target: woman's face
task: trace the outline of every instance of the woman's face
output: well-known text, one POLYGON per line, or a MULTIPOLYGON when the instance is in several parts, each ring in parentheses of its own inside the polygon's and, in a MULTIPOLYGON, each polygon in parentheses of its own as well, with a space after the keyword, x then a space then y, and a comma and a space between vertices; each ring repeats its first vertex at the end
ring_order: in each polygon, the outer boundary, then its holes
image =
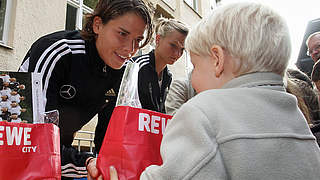
POLYGON ((156 36, 156 45, 157 43, 156 49, 157 53, 161 59, 162 60, 163 60, 165 64, 169 64, 171 65, 175 63, 182 55, 184 50, 184 43, 186 36, 181 33, 177 31, 172 31, 174 32, 169 33, 164 37, 162 37, 159 35, 156 36))
POLYGON ((93 25, 93 31, 97 34, 96 41, 96 47, 99 55, 105 63, 109 66, 114 69, 120 69, 123 65, 125 61, 135 54, 139 47, 139 42, 145 39, 143 35, 146 27, 145 23, 141 16, 131 12, 130 12, 111 20, 104 25, 100 17, 95 17, 93 25))

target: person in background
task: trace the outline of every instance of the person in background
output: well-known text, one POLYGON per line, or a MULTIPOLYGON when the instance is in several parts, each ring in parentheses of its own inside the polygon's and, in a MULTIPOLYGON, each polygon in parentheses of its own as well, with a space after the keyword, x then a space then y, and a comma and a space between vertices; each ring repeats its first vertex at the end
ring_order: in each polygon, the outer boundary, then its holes
POLYGON ((287 91, 290 93, 294 94, 297 98, 299 106, 302 112, 305 116, 310 128, 317 139, 318 144, 320 145, 320 131, 315 131, 315 127, 320 125, 320 121, 319 114, 320 113, 319 106, 319 98, 315 91, 314 90, 309 88, 304 81, 299 80, 292 78, 288 79, 288 84, 287 91))
POLYGON ((319 93, 320 89, 320 61, 318 61, 314 64, 311 75, 312 83, 313 81, 315 85, 317 90, 318 90, 319 93))
POLYGON ((287 74, 288 78, 287 79, 287 84, 286 88, 287 92, 292 94, 296 96, 298 102, 298 106, 306 119, 307 122, 314 136, 316 137, 318 145, 320 145, 320 131, 316 129, 320 126, 319 105, 318 95, 316 93, 313 88, 313 86, 310 86, 309 82, 311 82, 311 81, 308 76, 302 73, 301 71, 290 69, 288 69, 287 74), (303 76, 301 75, 305 75, 308 79, 309 80, 303 80, 298 78, 303 76), (298 75, 297 72, 299 72, 303 74, 298 75))
MULTIPOLYGON (((163 161, 163 165, 151 165, 142 172, 139 180, 154 179, 160 180, 169 179, 234 179, 244 180, 297 179, 319 180, 320 174, 320 150, 303 115, 298 107, 296 98, 285 91, 284 78, 291 52, 291 46, 288 28, 284 19, 271 9, 261 4, 241 2, 218 7, 209 17, 202 20, 189 34, 186 40, 186 49, 190 51, 191 61, 194 67, 191 79, 193 88, 197 91, 197 95, 184 104, 176 113, 168 124, 161 143, 161 156, 163 161)), ((121 167, 105 167, 111 170, 112 180, 117 179, 115 169, 121 167)))
MULTIPOLYGON (((87 173, 85 164, 94 163, 94 159, 91 154, 79 153, 76 149, 71 146, 74 134, 93 118, 97 114, 100 123, 96 126, 107 126, 110 117, 115 104, 116 94, 110 97, 107 92, 111 91, 116 92, 119 87, 123 72, 125 62, 133 56, 139 48, 143 47, 150 41, 153 31, 153 27, 149 10, 142 0, 100 0, 97 5, 92 14, 88 14, 85 24, 82 31, 61 31, 49 34, 42 37, 33 44, 27 53, 20 67, 19 71, 24 72, 37 72, 42 74, 44 102, 45 110, 49 111, 57 109, 59 111, 60 119, 59 125, 61 140, 61 161, 62 179, 69 179, 87 177, 87 173)), ((100 133, 105 133, 98 130, 102 128, 97 128, 95 134, 100 133)))
POLYGON ((320 31, 316 31, 318 32, 315 32, 310 35, 309 36, 306 41, 306 44, 308 48, 307 53, 307 55, 311 57, 315 64, 314 63, 313 69, 311 74, 311 78, 312 80, 315 84, 318 91, 319 91, 320 85, 320 80, 319 82, 320 77, 319 75, 320 63, 318 63, 318 61, 320 58, 320 31))
POLYGON ((175 63, 182 55, 184 50, 184 41, 188 33, 188 29, 185 24, 177 20, 173 19, 159 18, 156 26, 155 33, 156 33, 155 40, 156 45, 155 49, 148 53, 140 56, 134 57, 133 60, 139 64, 138 87, 139 98, 142 106, 142 108, 151 110, 163 113, 165 113, 165 104, 166 96, 172 80, 172 76, 167 67, 168 64, 171 65, 175 63))
POLYGON ((317 32, 316 32, 310 35, 309 36, 306 41, 306 44, 308 48, 307 53, 307 55, 311 57, 315 63, 320 59, 320 31, 319 31, 317 32))
MULTIPOLYGON (((311 80, 307 75, 300 71, 295 69, 287 69, 287 77, 288 82, 287 87, 287 91, 297 96, 298 102, 304 102, 307 109, 307 111, 303 111, 301 112, 306 112, 308 113, 304 113, 309 124, 318 124, 320 120, 319 102, 318 95, 311 80)), ((301 107, 299 105, 300 109, 303 105, 302 104, 301 107)))
POLYGON ((191 84, 191 74, 189 74, 187 78, 182 78, 174 79, 169 90, 165 103, 166 113, 170 115, 174 115, 177 110, 185 103, 190 99, 196 95, 196 93, 191 84))
MULTIPOLYGON (((314 65, 312 70, 311 77, 312 82, 314 83, 316 87, 315 90, 317 94, 318 100, 319 103, 320 99, 320 93, 319 95, 320 89, 320 61, 317 61, 314 65)), ((320 147, 320 121, 319 119, 318 124, 314 124, 311 128, 311 130, 316 137, 319 145, 320 147)), ((319 113, 320 109, 318 106, 318 111, 319 113)))
POLYGON ((288 68, 287 71, 287 75, 289 78, 293 78, 296 79, 301 80, 307 83, 308 87, 312 89, 314 88, 314 86, 311 79, 310 79, 308 75, 301 71, 297 69, 288 68))

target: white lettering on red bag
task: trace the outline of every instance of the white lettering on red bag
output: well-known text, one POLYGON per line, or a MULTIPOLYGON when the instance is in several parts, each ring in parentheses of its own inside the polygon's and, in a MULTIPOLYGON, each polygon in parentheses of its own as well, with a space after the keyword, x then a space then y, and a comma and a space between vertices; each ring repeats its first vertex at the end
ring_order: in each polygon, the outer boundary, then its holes
POLYGON ((4 132, 7 140, 6 143, 8 146, 17 145, 18 147, 21 143, 22 138, 23 136, 23 145, 25 145, 25 147, 22 147, 22 152, 35 152, 37 148, 36 146, 29 146, 27 145, 31 145, 30 135, 32 128, 26 127, 14 127, 6 126, 8 127, 2 126, 0 126, 0 145, 4 145, 5 142, 2 140, 4 136, 4 132), (15 144, 14 143, 15 141, 15 144))
POLYGON ((144 113, 139 113, 139 125, 138 130, 140 131, 144 131, 144 127, 145 127, 147 132, 150 132, 149 123, 150 125, 150 116, 148 114, 144 113))
POLYGON ((162 133, 163 135, 166 127, 166 122, 167 122, 165 118, 162 118, 162 122, 161 120, 162 124, 162 133))
POLYGON ((150 119, 150 115, 146 113, 139 113, 139 121, 138 130, 141 131, 145 131, 150 132, 154 134, 159 134, 159 129, 161 128, 161 133, 163 134, 165 130, 166 126, 166 118, 162 118, 158 116, 153 115, 152 114, 150 119), (160 126, 161 124, 161 127, 160 126))
POLYGON ((34 146, 30 146, 28 147, 24 147, 22 148, 22 152, 25 152, 23 153, 28 152, 36 152, 36 148, 38 147, 34 146))

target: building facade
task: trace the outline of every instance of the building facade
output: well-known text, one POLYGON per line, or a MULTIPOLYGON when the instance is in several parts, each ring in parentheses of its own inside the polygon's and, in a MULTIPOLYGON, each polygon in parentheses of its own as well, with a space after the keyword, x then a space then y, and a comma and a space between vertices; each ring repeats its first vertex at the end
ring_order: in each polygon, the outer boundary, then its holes
MULTIPOLYGON (((0 0, 0 71, 17 71, 25 55, 33 42, 43 35, 56 31, 68 29, 68 30, 81 29, 83 22, 83 14, 91 12, 98 0, 60 0, 56 1, 50 0, 0 0)), ((175 18, 187 24, 190 28, 198 22, 215 8, 217 2, 214 0, 144 0, 153 11, 153 19, 155 20, 160 17, 175 18)), ((188 65, 188 58, 185 53, 174 65, 168 67, 173 74, 173 78, 181 77, 186 75, 186 69, 188 65)), ((96 123, 96 117, 82 129, 85 131, 94 131, 96 123)), ((143 49, 140 53, 145 53, 151 50, 154 46, 150 45, 143 49)), ((92 137, 84 137, 77 135, 78 139, 84 138, 87 139, 92 139, 92 137)), ((89 146, 91 141, 83 141, 85 146, 89 146)), ((77 144, 77 140, 73 143, 77 144)))

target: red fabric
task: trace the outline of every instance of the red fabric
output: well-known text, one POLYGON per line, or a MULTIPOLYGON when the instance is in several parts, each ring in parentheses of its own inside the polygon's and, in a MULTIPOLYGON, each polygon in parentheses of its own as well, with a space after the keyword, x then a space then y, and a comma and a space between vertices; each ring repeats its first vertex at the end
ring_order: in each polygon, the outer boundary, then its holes
POLYGON ((146 167, 152 164, 161 165, 162 161, 160 154, 160 146, 164 130, 168 120, 172 119, 172 116, 148 110, 124 106, 116 106, 111 117, 108 127, 97 161, 97 167, 105 179, 109 179, 109 166, 113 165, 117 169, 119 178, 121 180, 132 180, 139 179, 141 173, 146 167))
POLYGON ((38 124, 16 123, 0 122, 0 179, 25 180, 46 180, 61 179, 60 147, 60 141, 59 128, 53 124, 38 124))

